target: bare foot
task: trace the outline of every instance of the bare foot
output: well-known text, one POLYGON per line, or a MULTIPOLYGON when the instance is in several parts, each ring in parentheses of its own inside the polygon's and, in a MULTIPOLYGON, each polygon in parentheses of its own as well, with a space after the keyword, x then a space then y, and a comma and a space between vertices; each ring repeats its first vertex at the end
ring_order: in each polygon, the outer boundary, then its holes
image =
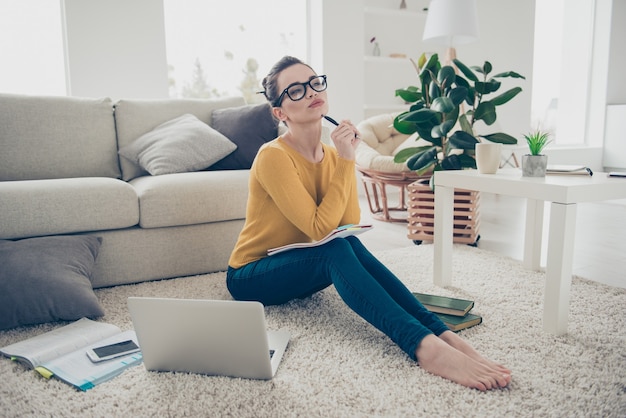
POLYGON ((438 336, 440 338, 453 347, 479 362, 496 369, 505 374, 512 374, 509 369, 502 365, 485 358, 481 355, 465 340, 452 331, 447 331, 438 336))
POLYGON ((478 361, 466 354, 460 351, 442 339, 431 334, 425 337, 419 345, 416 351, 416 355, 420 366, 430 373, 440 376, 467 387, 478 389, 484 391, 507 386, 511 379, 510 374, 504 373, 496 368, 490 366, 478 361))

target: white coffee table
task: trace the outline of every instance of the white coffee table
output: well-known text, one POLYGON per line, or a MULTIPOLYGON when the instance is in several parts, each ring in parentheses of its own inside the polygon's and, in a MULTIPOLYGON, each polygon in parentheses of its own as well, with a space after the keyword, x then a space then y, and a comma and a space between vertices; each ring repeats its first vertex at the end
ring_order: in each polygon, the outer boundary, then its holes
POLYGON ((543 324, 545 332, 560 335, 567 332, 567 326, 572 270, 577 203, 626 198, 626 178, 609 178, 606 173, 596 173, 592 176, 574 175, 548 175, 544 178, 534 178, 522 177, 520 169, 501 169, 495 174, 479 174, 476 170, 442 171, 435 172, 434 267, 434 284, 440 286, 451 286, 452 267, 451 261, 453 247, 453 188, 457 188, 527 198, 525 235, 523 260, 525 268, 540 270, 544 201, 551 202, 547 253, 543 324))

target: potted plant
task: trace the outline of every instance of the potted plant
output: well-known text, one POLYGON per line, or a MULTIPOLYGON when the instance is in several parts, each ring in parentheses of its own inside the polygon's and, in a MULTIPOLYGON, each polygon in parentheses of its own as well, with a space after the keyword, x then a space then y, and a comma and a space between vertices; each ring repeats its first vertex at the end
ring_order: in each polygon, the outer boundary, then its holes
MULTIPOLYGON (((415 133, 429 144, 408 148, 395 155, 394 160, 399 163, 406 162, 408 168, 422 175, 440 170, 455 170, 467 168, 476 168, 475 145, 482 140, 505 144, 517 144, 517 139, 510 135, 500 132, 488 134, 476 134, 475 125, 479 120, 489 127, 497 120, 496 108, 508 102, 523 90, 519 87, 514 87, 494 97, 489 96, 501 89, 501 78, 525 78, 520 74, 510 71, 490 76, 493 66, 487 61, 480 67, 468 67, 458 60, 453 60, 461 75, 451 66, 442 66, 436 53, 428 58, 423 53, 417 63, 412 61, 418 75, 420 87, 413 86, 396 90, 396 95, 410 104, 410 109, 394 118, 394 126, 399 132, 410 135, 415 133)), ((414 183, 408 187, 408 237, 418 244, 425 240, 432 240, 434 232, 433 216, 434 210, 434 187, 431 176, 430 185, 414 183)), ((478 240, 478 192, 455 190, 454 226, 453 230, 455 242, 475 245, 478 240)))
POLYGON ((398 115, 394 121, 394 126, 399 132, 410 135, 417 132, 420 138, 432 144, 408 148, 395 155, 395 161, 401 163, 406 162, 409 168, 421 174, 431 171, 470 168, 477 168, 474 156, 475 146, 480 139, 505 144, 517 144, 517 139, 505 133, 475 134, 475 122, 482 121, 488 126, 493 124, 497 118, 496 107, 507 103, 522 91, 521 87, 514 87, 488 100, 489 95, 498 91, 501 86, 500 78, 526 78, 512 70, 491 76, 492 66, 487 60, 482 67, 474 66, 470 68, 454 58, 454 63, 462 75, 458 74, 452 66, 441 66, 437 54, 433 54, 428 60, 423 53, 417 63, 413 62, 421 84, 421 88, 413 86, 396 90, 396 94, 411 105, 409 110, 398 115), (482 74, 481 78, 475 73, 482 74))
POLYGON ((543 149, 551 142, 550 133, 543 131, 538 128, 534 131, 524 135, 530 151, 530 154, 526 154, 522 156, 522 176, 527 177, 543 177, 546 175, 547 163, 547 155, 542 154, 543 149))

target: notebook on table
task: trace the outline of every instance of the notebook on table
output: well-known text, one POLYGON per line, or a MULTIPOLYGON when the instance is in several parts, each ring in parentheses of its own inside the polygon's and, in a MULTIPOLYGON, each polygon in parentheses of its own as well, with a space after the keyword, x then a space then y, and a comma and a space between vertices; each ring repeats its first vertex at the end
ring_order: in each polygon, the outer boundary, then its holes
POLYGON ((290 338, 290 334, 285 331, 267 331, 263 305, 258 302, 137 297, 128 297, 128 306, 146 369, 150 371, 174 371, 257 379, 270 379, 275 375, 290 338))

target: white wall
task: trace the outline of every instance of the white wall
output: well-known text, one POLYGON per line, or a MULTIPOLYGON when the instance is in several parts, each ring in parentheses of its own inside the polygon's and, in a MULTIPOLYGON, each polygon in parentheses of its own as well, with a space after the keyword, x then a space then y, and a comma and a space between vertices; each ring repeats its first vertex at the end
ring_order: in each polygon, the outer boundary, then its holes
POLYGON ((317 72, 326 74, 328 78, 328 88, 329 112, 336 120, 349 119, 356 123, 362 121, 364 97, 363 87, 364 81, 362 35, 364 31, 363 0, 309 0, 311 36, 310 45, 310 63, 317 72))
POLYGON ((163 10, 163 0, 62 0, 66 49, 66 71, 68 95, 85 97, 138 98, 168 98, 168 81, 163 10))
POLYGON ((527 79, 505 79, 499 91, 503 92, 514 86, 519 86, 524 90, 511 101, 497 108, 498 117, 496 123, 489 128, 487 132, 501 130, 518 138, 531 129, 531 98, 533 75, 534 28, 535 16, 535 1, 503 0, 477 0, 478 13, 479 37, 477 42, 457 47, 457 58, 467 65, 481 65, 487 60, 494 66, 492 75, 506 71, 514 71, 523 75, 527 79))

